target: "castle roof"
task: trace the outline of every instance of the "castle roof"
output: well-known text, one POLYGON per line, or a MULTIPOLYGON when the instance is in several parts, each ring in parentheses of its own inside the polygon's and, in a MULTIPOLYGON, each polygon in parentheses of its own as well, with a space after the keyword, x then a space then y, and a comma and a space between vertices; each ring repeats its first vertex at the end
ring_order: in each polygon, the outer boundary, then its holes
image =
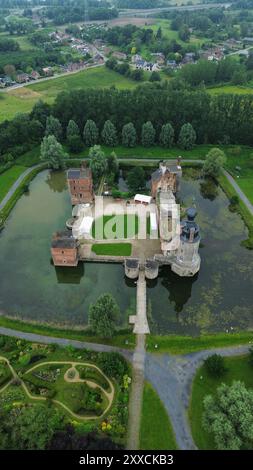
POLYGON ((67 173, 67 177, 69 180, 73 179, 90 178, 91 176, 91 172, 90 168, 83 167, 79 169, 69 169, 67 173))
POLYGON ((163 175, 163 174, 167 173, 169 174, 170 173, 177 174, 181 172, 181 167, 178 166, 177 162, 172 162, 174 161, 170 162, 165 162, 156 170, 152 173, 151 177, 153 181, 158 180, 160 180, 163 175), (165 171, 164 171, 162 167, 166 167, 165 171))
POLYGON ((67 230, 60 232, 56 232, 53 236, 52 242, 51 245, 52 248, 75 248, 76 246, 76 242, 74 238, 73 237, 71 232, 67 230))

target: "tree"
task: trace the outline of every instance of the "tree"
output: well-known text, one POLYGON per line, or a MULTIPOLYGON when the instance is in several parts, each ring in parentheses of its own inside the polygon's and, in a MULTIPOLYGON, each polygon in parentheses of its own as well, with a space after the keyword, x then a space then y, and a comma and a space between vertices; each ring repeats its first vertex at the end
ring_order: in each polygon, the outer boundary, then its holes
POLYGON ((124 125, 122 131, 122 144, 127 147, 134 147, 136 144, 137 139, 137 135, 136 130, 132 122, 128 122, 130 123, 124 125))
POLYGON ((114 298, 109 294, 104 294, 99 297, 95 304, 91 304, 89 310, 89 324, 93 332, 99 336, 105 338, 111 338, 115 331, 116 325, 119 315, 120 311, 118 306, 114 298))
POLYGON ((178 143, 179 147, 180 147, 185 150, 189 150, 193 148, 196 140, 196 133, 194 129, 190 123, 185 123, 181 128, 179 135, 178 143))
POLYGON ((6 64, 3 68, 5 75, 9 76, 13 79, 15 78, 16 74, 16 69, 14 65, 10 64, 6 64))
POLYGON ((226 371, 225 362, 223 357, 217 354, 212 354, 214 355, 210 355, 204 362, 204 365, 209 375, 213 376, 214 377, 221 377, 226 371))
POLYGON ((153 71, 150 76, 149 81, 152 82, 159 82, 161 81, 161 77, 159 73, 160 72, 154 71, 153 71))
POLYGON ((75 122, 76 121, 70 120, 68 124, 66 133, 67 141, 70 151, 76 153, 80 151, 82 147, 82 142, 81 140, 79 128, 75 122))
POLYGON ((171 148, 173 146, 174 140, 174 130, 170 123, 168 123, 163 125, 161 131, 159 139, 160 143, 163 147, 171 148))
POLYGON ((92 120, 87 120, 87 121, 84 127, 83 136, 84 141, 86 146, 91 147, 97 144, 98 143, 99 133, 98 129, 95 122, 92 120))
POLYGON ((155 137, 155 130, 151 121, 147 121, 149 122, 144 123, 142 127, 142 145, 145 147, 149 147, 153 145, 154 145, 155 137))
POLYGON ((203 427, 207 431, 213 434, 217 449, 222 450, 252 449, 253 443, 253 390, 247 390, 244 384, 239 381, 234 381, 231 386, 223 384, 218 387, 215 396, 209 395, 205 397, 204 402, 203 427))
POLYGON ((179 37, 181 40, 185 42, 189 40, 190 38, 190 31, 187 25, 182 25, 180 29, 179 30, 179 37))
POLYGON ((114 152, 111 153, 111 154, 106 157, 107 163, 107 170, 108 174, 112 176, 113 180, 113 182, 118 175, 119 171, 119 165, 116 153, 114 152))
POLYGON ((45 104, 42 100, 38 100, 35 104, 32 110, 31 114, 31 118, 36 120, 40 122, 43 126, 44 130, 45 129, 47 120, 50 114, 50 105, 46 103, 45 104))
POLYGON ((131 191, 136 192, 144 188, 146 183, 145 172, 143 168, 141 167, 136 167, 129 171, 127 177, 127 183, 131 191))
POLYGON ((56 118, 51 115, 47 118, 46 123, 46 127, 45 136, 53 135, 59 142, 62 138, 62 127, 60 122, 59 119, 56 118))
POLYGON ((107 376, 119 379, 119 378, 123 378, 123 376, 129 372, 128 364, 127 363, 123 356, 116 352, 113 352, 109 353, 101 353, 98 358, 98 365, 107 376))
POLYGON ((249 362, 253 367, 253 347, 250 347, 249 352, 249 362))
MULTIPOLYGON (((13 408, 4 418, 4 423, 5 431, 8 436, 8 441, 7 448, 18 450, 43 450, 51 439, 55 431, 63 426, 64 416, 57 409, 41 404, 34 405, 27 405, 20 408, 13 408)), ((0 439, 0 446, 2 445, 1 438, 0 439)))
POLYGON ((156 34, 156 38, 157 40, 161 40, 162 38, 162 29, 160 25, 159 27, 156 34))
POLYGON ((94 147, 90 148, 89 154, 90 162, 90 166, 93 176, 94 180, 97 181, 102 175, 106 173, 107 169, 107 160, 103 151, 102 150, 100 146, 96 145, 94 147))
POLYGON ((223 151, 218 148, 214 148, 210 150, 206 156, 203 166, 203 172, 205 176, 218 177, 221 172, 222 168, 226 161, 226 157, 223 151))
POLYGON ((54 135, 50 135, 48 136, 43 138, 41 145, 41 154, 40 158, 44 161, 48 161, 50 167, 56 170, 66 167, 65 166, 64 160, 67 156, 64 151, 62 146, 56 139, 54 135))
POLYGON ((109 120, 108 119, 105 123, 101 134, 102 136, 103 141, 105 145, 112 146, 112 147, 116 146, 118 141, 116 128, 115 127, 113 123, 109 120))

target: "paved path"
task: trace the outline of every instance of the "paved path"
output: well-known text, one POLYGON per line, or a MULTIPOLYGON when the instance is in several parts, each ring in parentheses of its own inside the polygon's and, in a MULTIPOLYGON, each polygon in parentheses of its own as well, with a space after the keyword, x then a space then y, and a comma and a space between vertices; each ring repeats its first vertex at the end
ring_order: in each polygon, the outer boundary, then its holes
POLYGON ((227 171, 223 169, 223 173, 227 178, 237 193, 239 197, 243 202, 246 206, 250 212, 253 217, 253 206, 249 200, 240 188, 239 186, 234 179, 227 171))
POLYGON ((139 437, 140 433, 141 417, 143 394, 144 385, 145 369, 145 335, 139 334, 137 337, 137 342, 133 358, 132 367, 133 365, 131 393, 129 405, 129 420, 128 429, 127 450, 139 450, 139 437))
POLYGON ((139 335, 144 335, 150 333, 147 317, 147 301, 146 286, 145 271, 140 269, 139 273, 139 277, 137 283, 137 293, 136 312, 134 328, 133 333, 139 335))
POLYGON ((33 166, 24 171, 18 178, 12 186, 6 195, 2 200, 0 203, 0 212, 4 207, 8 202, 18 188, 21 183, 23 182, 26 177, 36 169, 41 167, 42 169, 44 165, 45 164, 40 164, 33 166))

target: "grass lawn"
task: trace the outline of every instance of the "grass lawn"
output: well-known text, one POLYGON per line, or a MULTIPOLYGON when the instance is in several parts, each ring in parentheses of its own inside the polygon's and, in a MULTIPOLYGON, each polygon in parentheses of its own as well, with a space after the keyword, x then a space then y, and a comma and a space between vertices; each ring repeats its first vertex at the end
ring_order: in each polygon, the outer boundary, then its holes
POLYGON ((107 243, 101 244, 101 243, 96 245, 92 245, 92 251, 98 255, 111 256, 130 256, 132 251, 132 245, 129 243, 125 243, 105 244, 107 243))
POLYGON ((17 179, 26 169, 24 166, 19 166, 15 165, 0 175, 0 201, 3 199, 11 187, 15 182, 17 179))
POLYGON ((40 99, 50 104, 53 103, 56 97, 60 92, 83 88, 108 88, 112 86, 115 86, 120 89, 132 88, 137 87, 138 83, 104 67, 97 67, 71 74, 33 84, 28 86, 15 89, 0 94, 0 122, 13 118, 17 112, 30 112, 36 102, 40 99))
MULTIPOLYGON (((243 202, 239 199, 236 209, 241 215, 247 226, 249 231, 248 235, 248 239, 242 242, 242 246, 243 245, 253 250, 253 217, 243 202)), ((225 192, 228 197, 230 198, 237 195, 237 194, 233 187, 225 176, 222 174, 219 178, 219 183, 225 192)), ((249 187, 249 192, 245 193, 252 201, 253 193, 253 189, 249 187), (251 195, 251 197, 248 196, 251 195)), ((237 179, 237 182, 243 191, 243 188, 237 179)), ((253 182, 253 175, 251 180, 253 182)))
POLYGON ((239 380, 245 383, 246 387, 253 388, 253 370, 248 361, 248 356, 240 356, 238 357, 225 358, 225 363, 228 370, 222 378, 216 379, 209 376, 208 375, 203 366, 198 370, 193 382, 191 400, 189 411, 189 418, 194 440, 199 449, 215 449, 215 446, 213 438, 211 434, 203 430, 202 425, 203 403, 204 397, 209 394, 214 394, 216 389, 221 383, 232 384, 233 380, 239 380))
POLYGON ((119 239, 134 238, 138 231, 139 227, 139 223, 138 216, 133 214, 121 214, 123 215, 117 214, 119 215, 105 215, 99 218, 94 220, 92 227, 92 237, 97 240, 108 239, 119 239))
POLYGON ((222 94, 226 93, 227 94, 253 94, 253 87, 241 86, 225 85, 223 86, 215 87, 211 87, 207 88, 207 92, 213 95, 222 94))
POLYGON ((173 450, 177 449, 174 433, 167 413, 159 397, 153 388, 149 383, 145 383, 143 396, 143 400, 141 417, 140 440, 140 450, 173 450))
POLYGON ((253 332, 243 332, 239 333, 230 334, 222 333, 204 335, 197 337, 173 335, 157 336, 159 335, 148 335, 146 342, 146 347, 148 352, 156 352, 160 353, 169 352, 173 354, 186 354, 192 352, 219 347, 224 347, 248 344, 253 341, 253 332))

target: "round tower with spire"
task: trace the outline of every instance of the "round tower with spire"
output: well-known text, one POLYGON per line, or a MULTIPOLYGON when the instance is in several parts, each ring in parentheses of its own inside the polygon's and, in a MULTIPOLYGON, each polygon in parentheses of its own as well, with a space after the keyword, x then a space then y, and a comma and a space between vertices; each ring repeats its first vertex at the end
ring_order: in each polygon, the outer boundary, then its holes
POLYGON ((181 276, 194 276, 199 270, 201 261, 199 253, 200 233, 199 227, 195 220, 197 213, 196 208, 189 208, 187 211, 187 219, 183 220, 181 224, 180 244, 175 261, 172 263, 171 267, 172 271, 181 276))

